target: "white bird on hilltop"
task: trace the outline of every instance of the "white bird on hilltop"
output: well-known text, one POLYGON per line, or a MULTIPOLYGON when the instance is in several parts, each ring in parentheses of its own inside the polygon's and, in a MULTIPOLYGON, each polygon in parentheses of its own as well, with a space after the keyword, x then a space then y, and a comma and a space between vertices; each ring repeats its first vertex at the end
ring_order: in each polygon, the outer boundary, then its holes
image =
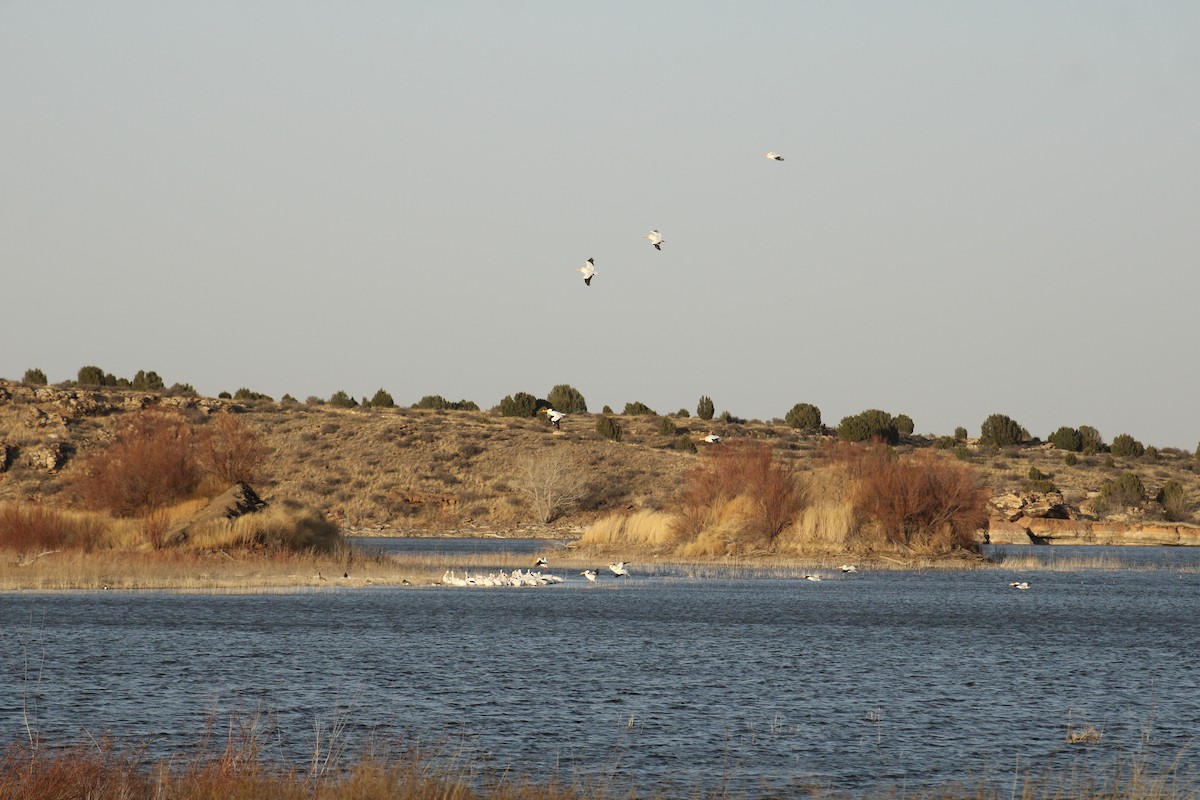
POLYGON ((628 565, 627 562, 622 561, 609 564, 608 568, 616 577, 629 577, 628 565))
POLYGON ((843 573, 855 573, 858 571, 856 566, 851 564, 843 564, 840 568, 843 573))
POLYGON ((595 583, 597 575, 596 571, 588 569, 581 572, 580 574, 586 578, 589 583, 595 583))
POLYGON ((709 443, 713 444, 717 443, 721 440, 721 436, 714 434, 709 434, 703 438, 703 441, 709 443))
POLYGON ((590 282, 594 276, 596 272, 593 258, 589 258, 584 265, 576 270, 577 271, 583 273, 585 285, 590 286, 590 282))
POLYGON ((658 230, 652 230, 650 233, 643 237, 648 239, 655 249, 661 251, 661 244, 665 241, 662 237, 658 230))
POLYGON ((781 161, 785 160, 783 156, 777 153, 772 151, 764 154, 764 157, 774 160, 781 161))
POLYGON ((541 413, 546 413, 549 419, 556 429, 561 429, 560 422, 566 415, 549 407, 544 407, 538 411, 541 413))

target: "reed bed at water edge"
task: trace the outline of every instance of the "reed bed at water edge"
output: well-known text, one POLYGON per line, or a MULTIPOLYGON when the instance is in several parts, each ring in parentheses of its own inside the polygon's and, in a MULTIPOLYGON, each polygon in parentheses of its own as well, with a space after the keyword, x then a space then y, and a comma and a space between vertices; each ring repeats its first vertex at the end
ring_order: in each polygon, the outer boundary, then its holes
MULTIPOLYGON (((747 798, 792 796, 793 789, 782 795, 765 785, 750 794, 726 785, 677 793, 636 787, 625 777, 606 775, 566 778, 557 775, 535 778, 464 762, 453 754, 424 751, 402 745, 371 747, 353 760, 344 760, 336 741, 324 743, 305 765, 286 765, 267 758, 264 732, 251 725, 234 725, 223 742, 207 736, 192 752, 168 758, 150 759, 143 750, 124 748, 108 738, 56 749, 35 741, 11 743, 0 756, 0 799, 113 798, 123 800, 372 800, 604 800, 611 798, 747 798)), ((857 797, 861 800, 899 797, 935 800, 1041 800, 1048 798, 1079 800, 1198 800, 1200 788, 1195 777, 1178 774, 1172 767, 1154 769, 1136 756, 1099 773, 1071 769, 1038 773, 1016 772, 1004 786, 955 784, 929 789, 891 789, 857 797)), ((804 796, 834 799, 843 795, 815 784, 805 788, 804 796)))

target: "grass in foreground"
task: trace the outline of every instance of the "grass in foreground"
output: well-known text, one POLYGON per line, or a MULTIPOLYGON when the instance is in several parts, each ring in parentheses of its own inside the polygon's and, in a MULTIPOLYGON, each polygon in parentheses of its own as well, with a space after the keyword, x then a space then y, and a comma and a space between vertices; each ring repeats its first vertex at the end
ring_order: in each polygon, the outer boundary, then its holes
MULTIPOLYGON (((592 800, 681 797, 706 798, 776 797, 767 786, 750 795, 725 786, 676 794, 641 790, 610 778, 564 781, 555 776, 538 781, 506 771, 497 772, 409 749, 368 751, 349 763, 334 763, 327 753, 319 753, 303 767, 275 764, 264 757, 260 730, 252 725, 232 727, 223 744, 207 739, 190 754, 154 760, 139 751, 122 749, 109 739, 57 749, 34 743, 11 743, 0 757, 0 799, 117 798, 124 800, 211 800, 517 800, 592 800)), ((1173 768, 1155 769, 1135 758, 1095 775, 1073 769, 1042 774, 1016 774, 1006 786, 952 784, 927 790, 904 790, 901 797, 946 800, 1039 800, 1046 797, 1079 800, 1196 800, 1200 795, 1196 780, 1178 774, 1173 768)), ((838 793, 812 787, 809 797, 838 798, 838 793)), ((867 797, 897 797, 896 790, 885 790, 867 797)))

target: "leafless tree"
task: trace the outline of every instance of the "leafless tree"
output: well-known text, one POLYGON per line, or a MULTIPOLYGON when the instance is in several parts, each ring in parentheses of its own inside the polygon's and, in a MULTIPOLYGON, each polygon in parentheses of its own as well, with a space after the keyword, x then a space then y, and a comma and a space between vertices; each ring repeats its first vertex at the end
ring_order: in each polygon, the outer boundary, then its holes
POLYGON ((514 487, 527 497, 534 512, 542 522, 548 523, 576 507, 588 492, 587 473, 577 458, 567 453, 553 451, 523 456, 517 463, 514 487))

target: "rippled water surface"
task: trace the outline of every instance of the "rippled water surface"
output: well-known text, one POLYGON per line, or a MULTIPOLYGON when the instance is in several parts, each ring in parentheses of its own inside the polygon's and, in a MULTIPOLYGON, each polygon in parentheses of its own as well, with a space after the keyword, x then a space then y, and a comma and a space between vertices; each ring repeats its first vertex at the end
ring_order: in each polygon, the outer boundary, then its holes
POLYGON ((0 722, 6 739, 26 737, 24 710, 46 740, 77 741, 108 729, 120 737, 147 738, 161 751, 193 745, 210 715, 263 711, 281 756, 303 763, 334 728, 352 749, 374 735, 403 736, 531 775, 600 776, 673 791, 725 785, 752 793, 816 786, 848 794, 1009 777, 1015 768, 1110 762, 1120 753, 1180 760, 1189 774, 1200 772, 1195 738, 1200 726, 1200 553, 1172 550, 1147 559, 1154 568, 1072 571, 866 572, 814 582, 770 579, 697 580, 665 573, 587 585, 578 575, 543 589, 379 588, 282 595, 215 596, 150 593, 11 594, 0 598, 4 659, 0 682, 0 722), (1068 724, 1101 728, 1101 743, 1075 746, 1065 741, 1068 724), (1009 588, 1009 579, 1030 581, 1028 592, 1009 588))

